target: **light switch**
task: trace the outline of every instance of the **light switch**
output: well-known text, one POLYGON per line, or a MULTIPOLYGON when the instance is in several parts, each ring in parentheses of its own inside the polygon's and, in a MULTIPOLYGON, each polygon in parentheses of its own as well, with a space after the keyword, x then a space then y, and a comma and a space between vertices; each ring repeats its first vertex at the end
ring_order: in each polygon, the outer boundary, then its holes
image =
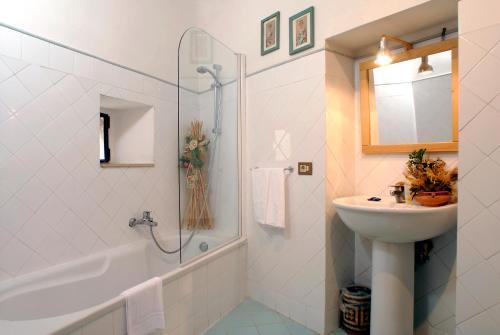
POLYGON ((301 175, 312 175, 313 169, 313 167, 312 162, 298 162, 298 174, 301 175))

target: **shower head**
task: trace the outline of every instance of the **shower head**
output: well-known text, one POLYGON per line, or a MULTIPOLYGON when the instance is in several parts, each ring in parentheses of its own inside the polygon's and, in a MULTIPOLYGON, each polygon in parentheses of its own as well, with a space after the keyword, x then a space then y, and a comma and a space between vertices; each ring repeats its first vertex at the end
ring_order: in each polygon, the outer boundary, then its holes
POLYGON ((222 71, 222 66, 217 64, 215 64, 213 65, 215 72, 211 70, 205 66, 201 66, 197 67, 196 71, 201 74, 209 73, 213 78, 217 85, 221 86, 221 84, 218 78, 218 73, 221 69, 222 71))

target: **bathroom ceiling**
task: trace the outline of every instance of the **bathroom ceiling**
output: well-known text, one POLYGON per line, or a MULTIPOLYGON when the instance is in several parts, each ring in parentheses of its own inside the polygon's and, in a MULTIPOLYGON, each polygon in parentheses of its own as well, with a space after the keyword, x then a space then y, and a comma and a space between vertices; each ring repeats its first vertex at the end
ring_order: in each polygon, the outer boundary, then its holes
POLYGON ((426 39, 434 38, 439 36, 443 27, 446 27, 448 32, 456 32, 458 27, 457 15, 458 16, 457 0, 433 0, 426 3, 392 15, 331 37, 327 39, 326 45, 329 50, 338 52, 354 58, 360 58, 376 54, 379 39, 382 34, 387 34, 400 37, 410 42, 417 42, 426 39))

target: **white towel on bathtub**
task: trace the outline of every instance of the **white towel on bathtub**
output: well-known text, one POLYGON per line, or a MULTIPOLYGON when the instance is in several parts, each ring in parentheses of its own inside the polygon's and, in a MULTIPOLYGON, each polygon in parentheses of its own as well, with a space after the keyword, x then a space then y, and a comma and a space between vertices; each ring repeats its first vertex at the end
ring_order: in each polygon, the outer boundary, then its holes
POLYGON ((252 185, 253 201, 254 217, 257 222, 261 224, 281 228, 285 228, 285 174, 283 168, 256 168, 252 170, 252 185))
POLYGON ((155 277, 127 290, 121 294, 125 297, 126 305, 126 313, 127 335, 147 335, 157 330, 165 328, 164 310, 162 288, 162 281, 159 277, 155 277))

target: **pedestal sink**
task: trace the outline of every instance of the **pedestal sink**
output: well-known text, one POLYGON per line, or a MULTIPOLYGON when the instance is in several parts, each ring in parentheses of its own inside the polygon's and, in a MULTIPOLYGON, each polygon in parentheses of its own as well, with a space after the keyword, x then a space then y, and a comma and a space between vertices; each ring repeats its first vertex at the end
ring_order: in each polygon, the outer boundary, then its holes
POLYGON ((335 199, 333 203, 337 210, 338 215, 349 228, 367 238, 373 240, 372 261, 372 298, 370 335, 413 335, 414 273, 414 242, 435 237, 447 231, 456 225, 457 213, 457 205, 453 204, 440 207, 426 207, 410 204, 399 204, 392 198, 383 198, 377 202, 368 200, 369 196, 355 196, 335 199))

